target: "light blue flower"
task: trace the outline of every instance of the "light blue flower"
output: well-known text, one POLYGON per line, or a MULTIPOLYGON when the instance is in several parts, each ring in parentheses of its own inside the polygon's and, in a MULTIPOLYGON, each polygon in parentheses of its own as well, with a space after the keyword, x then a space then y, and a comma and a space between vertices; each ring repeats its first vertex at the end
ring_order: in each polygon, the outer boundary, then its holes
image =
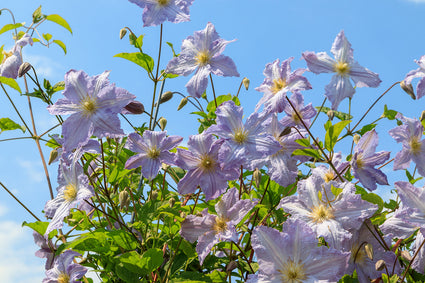
POLYGON ((46 271, 46 275, 47 277, 43 279, 42 283, 63 283, 61 282, 76 283, 81 282, 80 279, 87 273, 87 268, 79 264, 73 262, 74 258, 81 256, 79 253, 71 250, 66 250, 56 258, 55 263, 53 268, 46 271))

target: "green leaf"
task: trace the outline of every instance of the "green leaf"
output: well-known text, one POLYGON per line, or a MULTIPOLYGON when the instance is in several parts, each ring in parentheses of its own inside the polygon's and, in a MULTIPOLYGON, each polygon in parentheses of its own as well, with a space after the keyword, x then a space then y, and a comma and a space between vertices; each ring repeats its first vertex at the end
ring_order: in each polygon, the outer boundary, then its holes
POLYGON ((26 226, 31 228, 33 230, 37 232, 42 235, 44 235, 49 224, 49 222, 35 221, 37 222, 27 223, 25 220, 22 224, 22 226, 26 226))
POLYGON ((140 263, 141 265, 147 272, 148 273, 152 272, 158 268, 162 263, 164 259, 163 258, 163 252, 159 249, 152 248, 143 253, 140 263))
POLYGON ((170 46, 171 49, 173 54, 173 57, 176 57, 180 54, 176 54, 175 50, 174 49, 173 44, 169 42, 166 42, 167 45, 170 46))
POLYGON ((330 151, 332 151, 334 146, 335 146, 337 140, 342 131, 351 121, 349 120, 344 120, 346 121, 342 121, 334 125, 329 127, 326 133, 325 138, 325 148, 329 150, 330 151))
POLYGON ((384 202, 380 196, 376 194, 372 193, 368 193, 365 189, 361 187, 356 185, 356 194, 360 194, 362 199, 374 204, 378 205, 378 210, 374 213, 376 214, 381 212, 384 206, 384 202))
POLYGON ((304 148, 306 149, 298 149, 294 150, 292 155, 294 156, 297 155, 303 155, 312 157, 317 159, 320 160, 322 159, 320 154, 317 150, 308 148, 304 148))
POLYGON ((144 35, 139 35, 141 36, 137 37, 137 39, 135 35, 131 33, 129 36, 129 38, 130 44, 139 49, 141 49, 143 45, 143 41, 144 35))
POLYGON ((51 41, 50 40, 52 37, 52 35, 48 33, 44 34, 42 34, 43 38, 47 41, 51 41))
POLYGON ((33 13, 32 16, 34 25, 36 23, 37 23, 43 19, 43 15, 41 11, 41 6, 42 8, 41 4, 33 13))
POLYGON ((64 81, 61 81, 57 83, 53 86, 53 91, 56 92, 63 90, 64 90, 65 86, 65 85, 64 81))
POLYGON ((136 52, 134 53, 120 53, 115 55, 114 57, 117 57, 125 59, 130 61, 140 66, 145 69, 148 73, 152 72, 154 66, 154 62, 152 58, 148 55, 144 53, 136 52))
POLYGON ((310 137, 306 138, 300 139, 298 139, 295 141, 302 146, 307 147, 311 146, 310 145, 310 137))
POLYGON ((61 47, 65 54, 67 53, 66 45, 60 40, 53 40, 53 43, 57 44, 60 48, 61 47))
POLYGON ((389 120, 394 120, 396 115, 397 115, 398 112, 394 110, 389 110, 386 104, 384 106, 384 114, 383 112, 382 117, 387 118, 389 120))
MULTIPOLYGON (((353 116, 346 113, 345 113, 338 111, 332 110, 334 112, 334 116, 340 120, 342 121, 346 120, 350 120, 354 117, 353 116)), ((323 113, 327 114, 330 109, 331 111, 331 109, 327 107, 315 107, 317 111, 323 112, 323 113)))
POLYGON ((358 132, 358 134, 362 136, 367 132, 375 128, 377 124, 370 124, 363 126, 358 132))
POLYGON ((72 34, 72 30, 70 26, 65 19, 64 19, 59 15, 56 14, 46 15, 46 20, 53 22, 61 26, 66 29, 72 34))
POLYGON ((26 128, 25 127, 18 124, 13 121, 9 118, 0 118, 0 133, 4 131, 19 129, 23 130, 21 131, 24 132, 25 132, 26 128))
POLYGON ((342 193, 343 189, 334 187, 335 186, 331 185, 331 191, 336 198, 340 193, 342 193))
POLYGON ((0 30, 0 34, 2 34, 10 30, 21 27, 25 24, 23 23, 18 23, 14 24, 7 24, 3 26, 0 30))
POLYGON ((2 76, 0 76, 0 83, 7 85, 12 88, 16 90, 21 94, 22 94, 21 90, 18 84, 15 80, 11 78, 7 78, 2 76))
MULTIPOLYGON (((240 103, 239 99, 235 96, 234 97, 230 94, 226 94, 228 95, 221 95, 217 97, 216 98, 217 106, 221 105, 223 102, 232 100, 233 101, 235 102, 235 105, 239 106, 240 104, 240 103)), ((215 112, 216 109, 214 100, 212 100, 208 103, 207 107, 207 111, 210 112, 215 112)))

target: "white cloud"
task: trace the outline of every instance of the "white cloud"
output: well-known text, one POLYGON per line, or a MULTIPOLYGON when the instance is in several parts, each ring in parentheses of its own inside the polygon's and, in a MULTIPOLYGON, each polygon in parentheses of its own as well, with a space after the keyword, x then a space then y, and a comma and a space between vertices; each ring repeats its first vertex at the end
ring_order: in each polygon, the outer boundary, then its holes
POLYGON ((36 161, 24 160, 18 159, 17 162, 19 166, 23 168, 23 172, 31 179, 27 180, 30 182, 39 183, 43 181, 44 179, 44 172, 43 170, 41 161, 36 161))
POLYGON ((61 65, 54 61, 48 57, 37 55, 29 54, 27 53, 23 56, 25 56, 24 60, 32 64, 36 71, 38 76, 41 77, 45 77, 49 79, 58 79, 63 78, 63 73, 61 65), (61 74, 59 78, 58 74, 61 74))

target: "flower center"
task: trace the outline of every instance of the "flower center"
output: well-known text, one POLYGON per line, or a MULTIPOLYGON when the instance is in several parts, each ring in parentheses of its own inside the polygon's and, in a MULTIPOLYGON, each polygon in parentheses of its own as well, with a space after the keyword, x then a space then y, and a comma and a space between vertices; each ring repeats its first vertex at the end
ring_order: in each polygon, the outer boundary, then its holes
POLYGON ((364 165, 364 163, 361 157, 362 156, 358 156, 356 162, 356 166, 357 164, 358 169, 362 169, 364 165))
POLYGON ((291 259, 288 260, 288 261, 283 264, 282 268, 277 270, 281 273, 280 279, 281 277, 281 282, 290 283, 302 283, 303 281, 308 279, 308 277, 306 274, 304 266, 301 262, 295 262, 291 259))
POLYGON ((98 107, 97 104, 97 99, 89 96, 88 94, 80 103, 82 111, 84 116, 90 116, 95 113, 98 107))
POLYGON ((199 51, 195 57, 196 61, 200 66, 204 66, 204 65, 208 64, 211 58, 211 56, 208 50, 202 50, 204 51, 199 51))
POLYGON ((57 281, 59 283, 68 283, 70 282, 70 278, 68 274, 64 273, 62 273, 58 276, 57 281))
POLYGON ((76 197, 78 192, 76 186, 73 184, 69 184, 65 187, 64 192, 64 196, 63 196, 66 201, 73 201, 76 197))
POLYGON ((216 166, 216 161, 208 155, 206 154, 201 157, 201 161, 199 165, 200 168, 205 172, 209 172, 213 171, 216 166))
POLYGON ((168 5, 168 4, 170 0, 158 0, 158 5, 160 6, 164 6, 168 5))
POLYGON ((3 57, 2 55, 2 61, 1 59, 0 64, 6 60, 8 58, 13 55, 12 51, 8 52, 3 50, 2 53, 3 57))
POLYGON ((285 87, 287 86, 286 79, 282 79, 280 78, 278 79, 274 79, 273 82, 273 86, 271 88, 272 93, 275 94, 285 87))
POLYGON ((324 206, 325 205, 321 204, 318 206, 313 206, 312 210, 310 214, 310 218, 311 218, 313 222, 317 223, 321 223, 327 220, 335 218, 334 217, 332 208, 324 206))
POLYGON ((412 154, 418 154, 421 150, 421 143, 418 139, 417 137, 413 137, 409 142, 409 146, 410 144, 412 154))
POLYGON ((334 70, 338 75, 343 76, 347 76, 350 70, 350 67, 348 63, 342 61, 338 61, 338 62, 334 64, 334 70))
POLYGON ((155 159, 159 157, 160 155, 160 151, 156 146, 151 148, 150 148, 148 152, 147 151, 147 156, 152 159, 155 159))
POLYGON ((324 177, 324 181, 327 183, 333 180, 334 179, 334 175, 333 172, 327 171, 329 172, 326 172, 324 177))
POLYGON ((300 112, 298 112, 299 116, 298 116, 296 112, 293 112, 291 116, 292 116, 292 121, 293 119, 294 123, 298 125, 301 124, 301 121, 300 116, 302 119, 302 116, 300 112))
POLYGON ((239 129, 235 130, 233 138, 234 138, 234 141, 240 144, 244 143, 247 140, 248 134, 244 129, 239 129))
POLYGON ((225 232, 227 229, 227 224, 228 220, 220 217, 216 217, 215 221, 216 221, 214 225, 213 226, 213 230, 217 233, 221 232, 225 232))

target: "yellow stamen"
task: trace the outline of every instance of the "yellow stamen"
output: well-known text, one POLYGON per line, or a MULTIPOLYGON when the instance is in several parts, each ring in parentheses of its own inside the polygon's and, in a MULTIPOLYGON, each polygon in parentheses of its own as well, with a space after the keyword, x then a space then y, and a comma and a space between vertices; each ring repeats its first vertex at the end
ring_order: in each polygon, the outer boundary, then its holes
POLYGON ((12 51, 8 52, 7 52, 3 50, 2 53, 3 56, 1 56, 2 60, 0 62, 1 63, 3 62, 8 58, 13 55, 13 52, 12 51))
POLYGON ((281 278, 281 282, 290 283, 302 283, 303 281, 308 279, 308 277, 305 271, 304 265, 300 262, 296 262, 291 259, 288 260, 288 261, 283 264, 282 268, 277 270, 277 271, 281 273, 280 278, 281 278))
POLYGON ((211 56, 208 50, 202 50, 204 51, 199 51, 195 57, 196 58, 196 62, 201 66, 208 64, 211 58, 211 56))
POLYGON ((214 170, 216 166, 216 161, 208 155, 206 154, 201 157, 201 161, 199 165, 200 168, 205 172, 210 172, 214 170))
POLYGON ((321 223, 327 220, 332 219, 334 218, 333 211, 333 209, 329 207, 327 207, 322 204, 318 205, 320 206, 314 206, 310 214, 310 218, 311 218, 313 222, 317 223, 321 223))
POLYGON ((158 150, 156 146, 151 148, 150 148, 148 152, 147 151, 147 156, 152 159, 154 159, 158 158, 160 154, 160 150, 158 150))
POLYGON ((83 111, 83 115, 88 116, 90 116, 95 113, 98 108, 97 103, 97 99, 94 97, 90 97, 88 94, 80 103, 82 111, 83 111))
POLYGON ((244 129, 238 129, 234 132, 234 136, 233 137, 235 142, 239 143, 240 144, 244 143, 247 140, 248 134, 244 129))
POLYGON ((63 196, 66 201, 72 201, 76 198, 78 190, 74 184, 69 184, 65 187, 64 192, 64 196, 63 196))
POLYGON ((169 0, 158 0, 158 5, 160 6, 164 6, 169 5, 167 4, 171 1, 169 0))
POLYGON ((273 82, 273 86, 271 88, 272 93, 275 94, 287 86, 286 79, 282 79, 281 78, 277 79, 274 79, 273 82))
POLYGON ((333 180, 334 179, 334 175, 333 172, 327 171, 329 172, 326 172, 324 177, 324 181, 327 183, 333 180))
POLYGON ((70 278, 68 274, 62 273, 58 276, 57 281, 59 283, 68 283, 70 282, 70 278))
POLYGON ((334 64, 334 71, 339 75, 343 76, 347 76, 350 70, 350 67, 348 63, 342 61, 338 61, 338 62, 334 64))
POLYGON ((223 218, 218 217, 214 220, 216 221, 214 225, 213 226, 213 230, 217 233, 221 232, 225 232, 227 229, 227 224, 228 220, 223 218))
POLYGON ((409 146, 410 144, 412 154, 418 154, 421 150, 421 143, 418 139, 417 137, 413 137, 409 142, 409 146))

